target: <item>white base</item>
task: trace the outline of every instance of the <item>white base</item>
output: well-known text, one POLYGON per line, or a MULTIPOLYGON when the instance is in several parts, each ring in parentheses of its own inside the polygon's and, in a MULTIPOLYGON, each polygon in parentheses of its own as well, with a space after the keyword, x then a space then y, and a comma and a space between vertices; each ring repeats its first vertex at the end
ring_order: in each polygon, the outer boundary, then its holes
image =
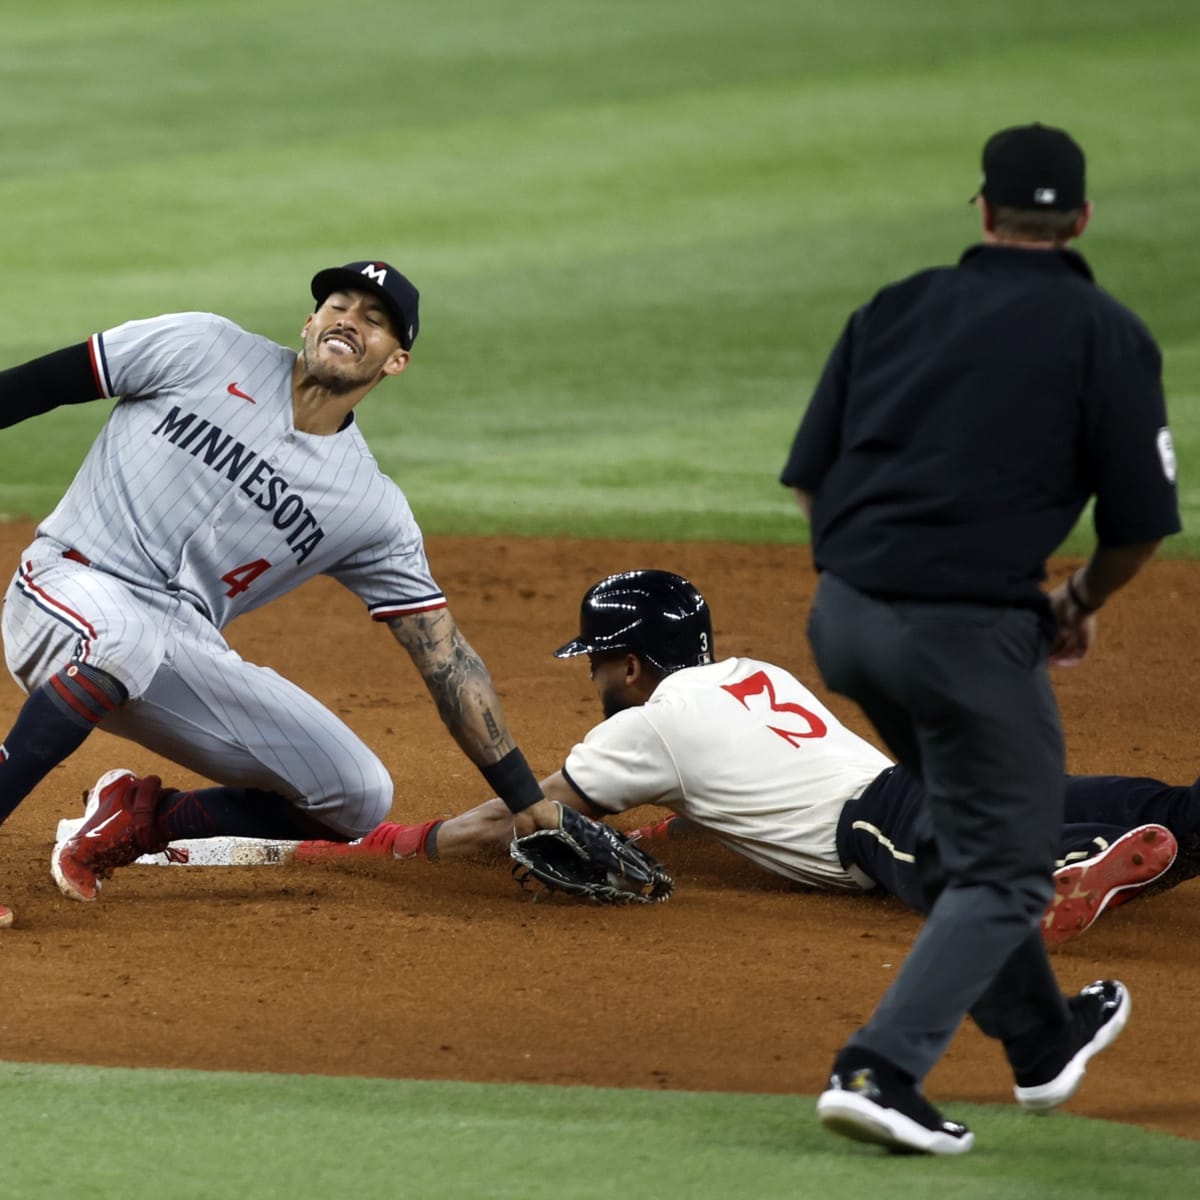
MULTIPOLYGON (((185 840, 171 843, 172 848, 187 852, 187 863, 172 862, 166 852, 139 856, 135 863, 147 865, 236 866, 278 865, 290 862, 298 842, 223 836, 209 839, 185 840)), ((69 839, 82 826, 85 817, 75 819, 63 818, 58 823, 56 834, 56 846, 69 839)))

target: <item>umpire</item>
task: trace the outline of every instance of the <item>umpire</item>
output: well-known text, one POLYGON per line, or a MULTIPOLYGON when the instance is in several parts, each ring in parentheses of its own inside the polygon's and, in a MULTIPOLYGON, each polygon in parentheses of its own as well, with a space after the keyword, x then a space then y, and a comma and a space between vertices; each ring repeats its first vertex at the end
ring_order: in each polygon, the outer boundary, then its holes
POLYGON ((886 287, 850 318, 822 373, 782 474, 809 518, 819 583, 807 633, 826 685, 858 702, 897 758, 922 779, 929 798, 918 855, 928 916, 908 957, 871 1018, 839 1051, 817 1113, 831 1131, 899 1151, 951 1154, 969 1150, 973 1135, 925 1101, 920 1086, 967 1013, 1005 1047, 1022 1108, 1051 1109, 1074 1094, 1089 1058, 1117 1037, 1129 1013, 1129 998, 1122 984, 1104 980, 1067 999, 1058 988, 1037 924, 1052 894, 1053 849, 1063 810, 1064 747, 1047 666, 1080 662, 1093 638, 1096 611, 1150 559, 1162 538, 1180 529, 1158 347, 1139 318, 1097 287, 1087 262, 1068 246, 1089 224, 1083 151, 1065 131, 1037 124, 1004 129, 986 141, 977 206, 984 236, 952 267, 930 269, 886 287), (1042 590, 1046 562, 1095 495, 1096 548, 1086 565, 1049 593, 1042 590))

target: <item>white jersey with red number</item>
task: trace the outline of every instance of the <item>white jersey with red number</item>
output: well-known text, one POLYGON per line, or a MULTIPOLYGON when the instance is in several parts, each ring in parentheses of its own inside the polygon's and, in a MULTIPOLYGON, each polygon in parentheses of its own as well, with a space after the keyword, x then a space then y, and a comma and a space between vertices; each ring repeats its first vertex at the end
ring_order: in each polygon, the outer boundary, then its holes
POLYGON ((853 889, 863 886, 845 871, 835 851, 836 828, 842 808, 892 763, 884 754, 844 727, 822 703, 790 673, 777 666, 747 658, 731 658, 711 665, 680 670, 664 678, 647 703, 618 713, 590 731, 565 759, 564 776, 595 807, 616 813, 647 803, 670 808, 766 869, 813 887, 853 889))

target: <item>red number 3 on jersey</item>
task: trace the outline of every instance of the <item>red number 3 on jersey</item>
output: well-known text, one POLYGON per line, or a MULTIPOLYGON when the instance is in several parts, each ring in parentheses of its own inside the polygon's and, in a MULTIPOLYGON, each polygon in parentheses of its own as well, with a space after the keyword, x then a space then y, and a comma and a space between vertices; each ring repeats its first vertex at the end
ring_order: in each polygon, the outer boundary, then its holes
POLYGON ((759 671, 734 684, 722 685, 723 689, 749 709, 748 697, 766 693, 772 711, 791 714, 802 718, 808 726, 804 731, 781 728, 774 725, 766 726, 795 747, 800 740, 824 737, 828 731, 825 722, 816 714, 798 704, 777 700, 772 683, 764 672, 759 671))

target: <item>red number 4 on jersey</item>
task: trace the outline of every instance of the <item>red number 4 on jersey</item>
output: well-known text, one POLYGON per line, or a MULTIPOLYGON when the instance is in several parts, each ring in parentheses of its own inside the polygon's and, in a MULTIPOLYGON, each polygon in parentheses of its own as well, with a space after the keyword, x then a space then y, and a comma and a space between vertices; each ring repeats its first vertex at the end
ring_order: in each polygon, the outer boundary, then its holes
POLYGON ((253 582, 273 565, 268 560, 258 559, 236 567, 220 577, 222 581, 230 585, 227 596, 233 598, 246 591, 253 582))

